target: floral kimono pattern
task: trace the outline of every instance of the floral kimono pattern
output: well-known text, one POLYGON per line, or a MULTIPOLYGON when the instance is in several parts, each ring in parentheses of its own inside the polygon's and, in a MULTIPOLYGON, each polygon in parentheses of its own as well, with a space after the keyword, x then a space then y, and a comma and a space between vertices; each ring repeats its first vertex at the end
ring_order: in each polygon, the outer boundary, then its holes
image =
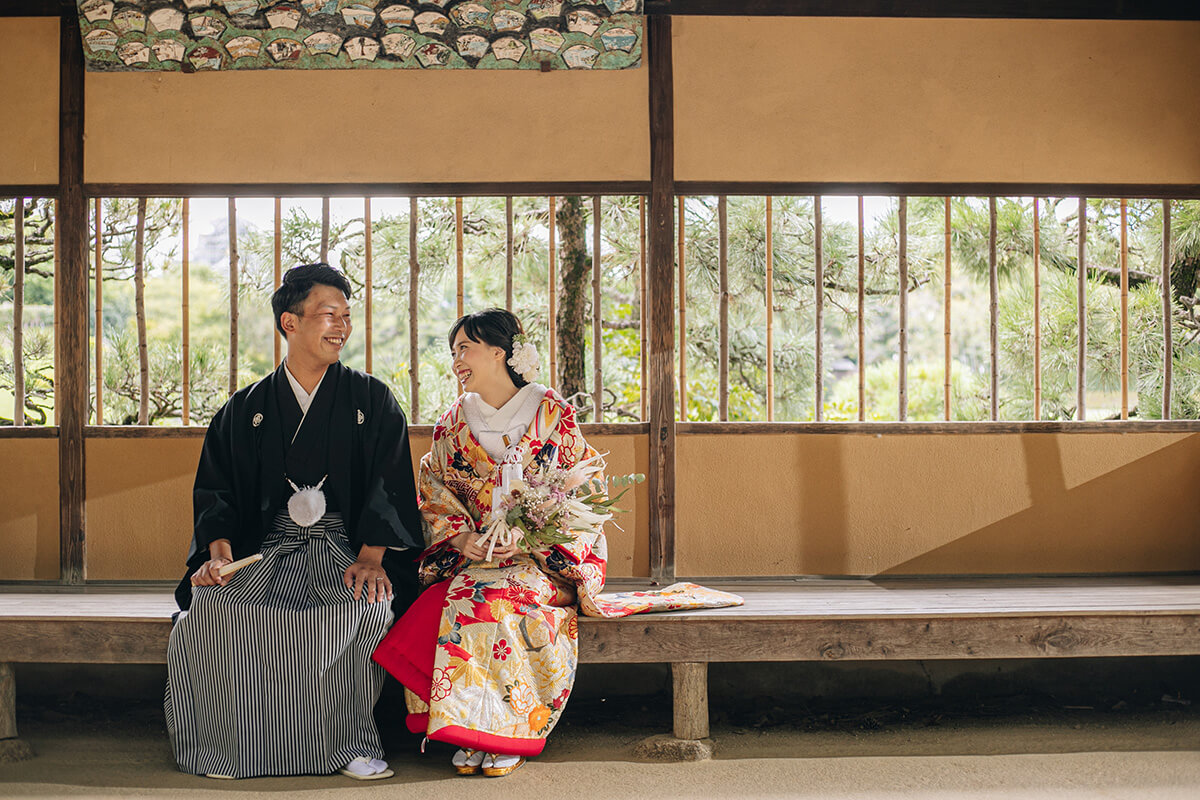
MULTIPOLYGON (((574 684, 578 647, 577 605, 588 616, 620 616, 641 611, 737 605, 740 597, 681 583, 658 592, 638 592, 603 596, 608 546, 604 534, 585 533, 569 544, 493 562, 470 562, 447 542, 464 531, 481 532, 492 509, 492 494, 500 486, 500 466, 473 437, 459 398, 435 425, 431 450, 422 460, 417 484, 427 544, 420 567, 421 581, 430 585, 375 653, 375 658, 405 684, 410 730, 464 747, 520 755, 537 755, 560 717, 574 684), (431 661, 426 650, 436 624, 436 640, 431 661)), ((520 444, 525 474, 546 466, 568 468, 597 454, 582 438, 573 408, 549 389, 520 444)))

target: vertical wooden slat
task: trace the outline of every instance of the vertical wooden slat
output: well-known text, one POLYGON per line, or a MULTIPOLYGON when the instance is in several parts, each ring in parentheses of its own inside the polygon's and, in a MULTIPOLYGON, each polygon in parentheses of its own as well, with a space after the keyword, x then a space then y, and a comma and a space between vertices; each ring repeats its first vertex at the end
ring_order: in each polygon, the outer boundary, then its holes
POLYGON ((1033 261, 1034 285, 1034 420, 1040 420, 1042 401, 1041 338, 1041 279, 1040 256, 1040 210, 1039 199, 1035 197, 1033 201, 1033 261))
POLYGON ((822 217, 821 196, 814 196, 814 280, 815 324, 814 415, 815 421, 823 421, 823 331, 824 309, 823 304, 824 288, 823 222, 822 217))
MULTIPOLYGON (((277 196, 274 200, 274 239, 273 243, 274 269, 274 286, 277 290, 282 280, 282 200, 277 196)), ((283 338, 276 328, 273 332, 274 348, 274 363, 277 367, 282 362, 282 346, 283 338)))
POLYGON ((511 195, 505 198, 506 242, 505 305, 506 309, 511 312, 513 308, 513 300, 514 250, 514 230, 513 199, 511 195))
POLYGON ((456 301, 457 315, 460 317, 464 315, 464 293, 465 289, 464 272, 464 242, 463 219, 463 197, 455 197, 455 234, 456 256, 456 301))
POLYGON ((678 209, 678 293, 678 317, 679 359, 678 389, 679 399, 679 421, 687 421, 688 408, 687 389, 687 337, 686 314, 686 227, 684 215, 685 198, 680 195, 677 199, 678 209))
POLYGON ((673 422, 673 358, 674 354, 673 301, 674 257, 672 243, 674 172, 672 21, 670 15, 653 15, 646 19, 648 61, 651 180, 649 207, 649 293, 651 304, 648 316, 650 332, 649 367, 648 381, 650 393, 650 439, 648 484, 650 505, 649 534, 651 578, 660 583, 672 581, 675 575, 675 502, 676 428, 673 422))
POLYGON ((721 421, 728 421, 729 389, 729 303, 728 266, 728 240, 727 197, 723 195, 718 198, 719 273, 720 296, 719 301, 719 413, 721 421))
POLYGON ((1120 206, 1120 341, 1121 419, 1129 419, 1129 366, 1128 362, 1129 338, 1128 299, 1129 288, 1128 259, 1128 239, 1127 199, 1121 198, 1120 206))
MULTIPOLYGON (((52 293, 54 298, 52 315, 53 323, 53 337, 56 343, 53 355, 53 362, 55 373, 57 371, 60 359, 60 352, 57 346, 59 331, 60 308, 61 304, 60 292, 61 288, 57 277, 60 273, 61 262, 60 243, 57 233, 57 222, 59 215, 59 200, 55 198, 53 202, 54 216, 56 221, 54 226, 55 232, 53 251, 54 278, 52 293)), ((54 413, 54 426, 60 426, 60 406, 55 402, 54 413)), ((84 200, 86 214, 86 199, 85 202, 84 200)))
POLYGON ((56 295, 55 405, 59 429, 59 487, 60 579, 67 584, 82 584, 86 577, 86 471, 83 429, 88 416, 88 209, 83 189, 84 167, 84 66, 78 14, 67 14, 60 20, 59 127, 59 197, 55 210, 55 237, 58 260, 54 278, 56 295))
POLYGON ((94 282, 95 306, 95 343, 94 347, 95 369, 95 420, 97 425, 103 425, 103 283, 103 250, 102 199, 97 197, 94 202, 94 216, 95 234, 93 259, 95 266, 94 282))
POLYGON ((548 198, 549 220, 548 265, 549 317, 549 378, 551 387, 555 387, 559 384, 557 370, 557 225, 557 218, 556 197, 552 196, 548 198))
POLYGON ((908 350, 908 330, 907 326, 908 304, 908 252, 907 229, 907 197, 901 195, 898 204, 899 246, 899 287, 899 378, 898 417, 899 421, 906 421, 908 410, 907 372, 908 350))
MULTIPOLYGON (((181 419, 182 425, 186 426, 190 424, 190 251, 190 199, 183 197, 181 213, 182 219, 181 266, 182 276, 181 299, 182 333, 182 365, 181 386, 182 396, 181 419)), ((279 363, 277 344, 275 364, 279 363)))
POLYGON ((371 374, 373 370, 373 254, 371 197, 364 197, 364 244, 365 280, 365 371, 371 374))
POLYGON ((14 267, 12 333, 14 380, 14 399, 13 422, 14 426, 23 426, 25 419, 25 376, 23 350, 23 316, 25 273, 25 235, 24 231, 25 199, 18 196, 15 200, 14 215, 14 267))
POLYGON ((593 323, 593 422, 603 422, 602 332, 601 277, 601 197, 596 195, 593 199, 593 260, 592 301, 593 323))
POLYGON ((990 357, 990 418, 994 421, 999 419, 999 362, 998 339, 998 275, 997 252, 997 202, 995 197, 989 197, 989 249, 988 253, 989 273, 989 335, 990 357))
POLYGON ((320 253, 320 261, 327 263, 329 259, 330 229, 330 197, 322 197, 322 219, 320 253))
POLYGON ((766 404, 768 421, 774 421, 774 334, 773 293, 774 272, 773 249, 773 199, 769 194, 766 198, 766 229, 765 233, 766 259, 765 297, 766 311, 766 404))
POLYGON ((409 221, 409 366, 410 388, 410 416, 413 424, 420 424, 420 383, 418 330, 419 298, 419 274, 420 270, 418 252, 418 198, 410 196, 409 221))
POLYGON ((1086 198, 1080 196, 1078 212, 1077 286, 1078 351, 1077 356, 1077 419, 1082 420, 1086 419, 1086 368, 1087 340, 1086 253, 1087 207, 1086 198))
POLYGON ((231 196, 228 200, 228 233, 230 305, 230 323, 228 381, 228 392, 232 395, 237 389, 238 364, 239 290, 237 224, 236 199, 231 196))
POLYGON ((139 371, 139 405, 137 425, 149 425, 149 365, 147 327, 145 300, 145 264, 144 260, 146 219, 147 215, 147 198, 140 196, 137 200, 134 265, 135 307, 137 328, 139 371))
POLYGON ((944 420, 951 420, 951 370, 952 366, 951 355, 951 314, 952 292, 952 254, 951 199, 948 195, 944 200, 944 329, 944 385, 943 389, 944 413, 944 420))
POLYGON ((647 379, 648 361, 648 339, 649 335, 647 318, 648 308, 647 283, 647 236, 646 213, 646 198, 642 195, 639 199, 639 267, 640 295, 639 303, 640 341, 639 345, 641 376, 640 392, 641 418, 644 421, 648 419, 648 383, 647 379))
POLYGON ((1165 198, 1162 202, 1162 271, 1161 275, 1163 311, 1164 347, 1164 375, 1162 399, 1162 419, 1170 419, 1172 414, 1173 345, 1172 316, 1171 251, 1171 201, 1165 198))
POLYGON ((865 319, 865 241, 864 197, 860 195, 857 200, 858 246, 857 273, 857 363, 858 391, 857 397, 858 421, 865 421, 865 319))

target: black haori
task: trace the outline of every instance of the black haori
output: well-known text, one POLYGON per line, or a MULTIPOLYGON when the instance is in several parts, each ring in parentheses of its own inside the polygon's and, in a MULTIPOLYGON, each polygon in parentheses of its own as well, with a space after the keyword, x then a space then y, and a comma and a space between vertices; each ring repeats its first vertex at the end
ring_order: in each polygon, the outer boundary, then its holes
POLYGON ((194 587, 191 610, 181 614, 170 636, 165 713, 174 753, 182 772, 238 777, 332 773, 357 757, 380 758, 384 755, 372 714, 386 673, 369 657, 394 620, 390 604, 356 601, 343 582, 344 572, 354 561, 340 514, 327 514, 311 527, 301 529, 283 512, 276 517, 262 548, 263 560, 235 572, 226 586, 194 587))

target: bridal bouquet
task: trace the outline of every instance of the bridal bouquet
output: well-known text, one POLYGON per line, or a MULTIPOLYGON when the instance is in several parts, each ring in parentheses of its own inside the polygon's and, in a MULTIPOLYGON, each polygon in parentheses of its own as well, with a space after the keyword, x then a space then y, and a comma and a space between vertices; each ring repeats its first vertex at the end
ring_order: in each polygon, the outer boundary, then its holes
POLYGON ((504 493, 495 504, 487 528, 479 545, 487 547, 487 560, 491 560, 494 548, 520 542, 524 550, 531 552, 574 541, 580 533, 599 532, 619 509, 614 505, 632 486, 646 479, 641 473, 607 478, 599 476, 604 467, 603 455, 596 455, 567 469, 550 467, 536 470, 529 475, 506 482, 504 493), (614 497, 608 497, 609 486, 625 488, 614 497))

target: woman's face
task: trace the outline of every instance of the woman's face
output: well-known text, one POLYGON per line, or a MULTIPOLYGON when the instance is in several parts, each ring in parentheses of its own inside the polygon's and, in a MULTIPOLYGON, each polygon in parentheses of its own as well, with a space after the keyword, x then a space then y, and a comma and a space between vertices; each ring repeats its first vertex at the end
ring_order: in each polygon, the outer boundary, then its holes
POLYGON ((470 339, 464 331, 460 330, 456 335, 452 348, 452 369, 463 391, 479 393, 507 378, 507 372, 504 365, 505 351, 500 348, 470 339))

